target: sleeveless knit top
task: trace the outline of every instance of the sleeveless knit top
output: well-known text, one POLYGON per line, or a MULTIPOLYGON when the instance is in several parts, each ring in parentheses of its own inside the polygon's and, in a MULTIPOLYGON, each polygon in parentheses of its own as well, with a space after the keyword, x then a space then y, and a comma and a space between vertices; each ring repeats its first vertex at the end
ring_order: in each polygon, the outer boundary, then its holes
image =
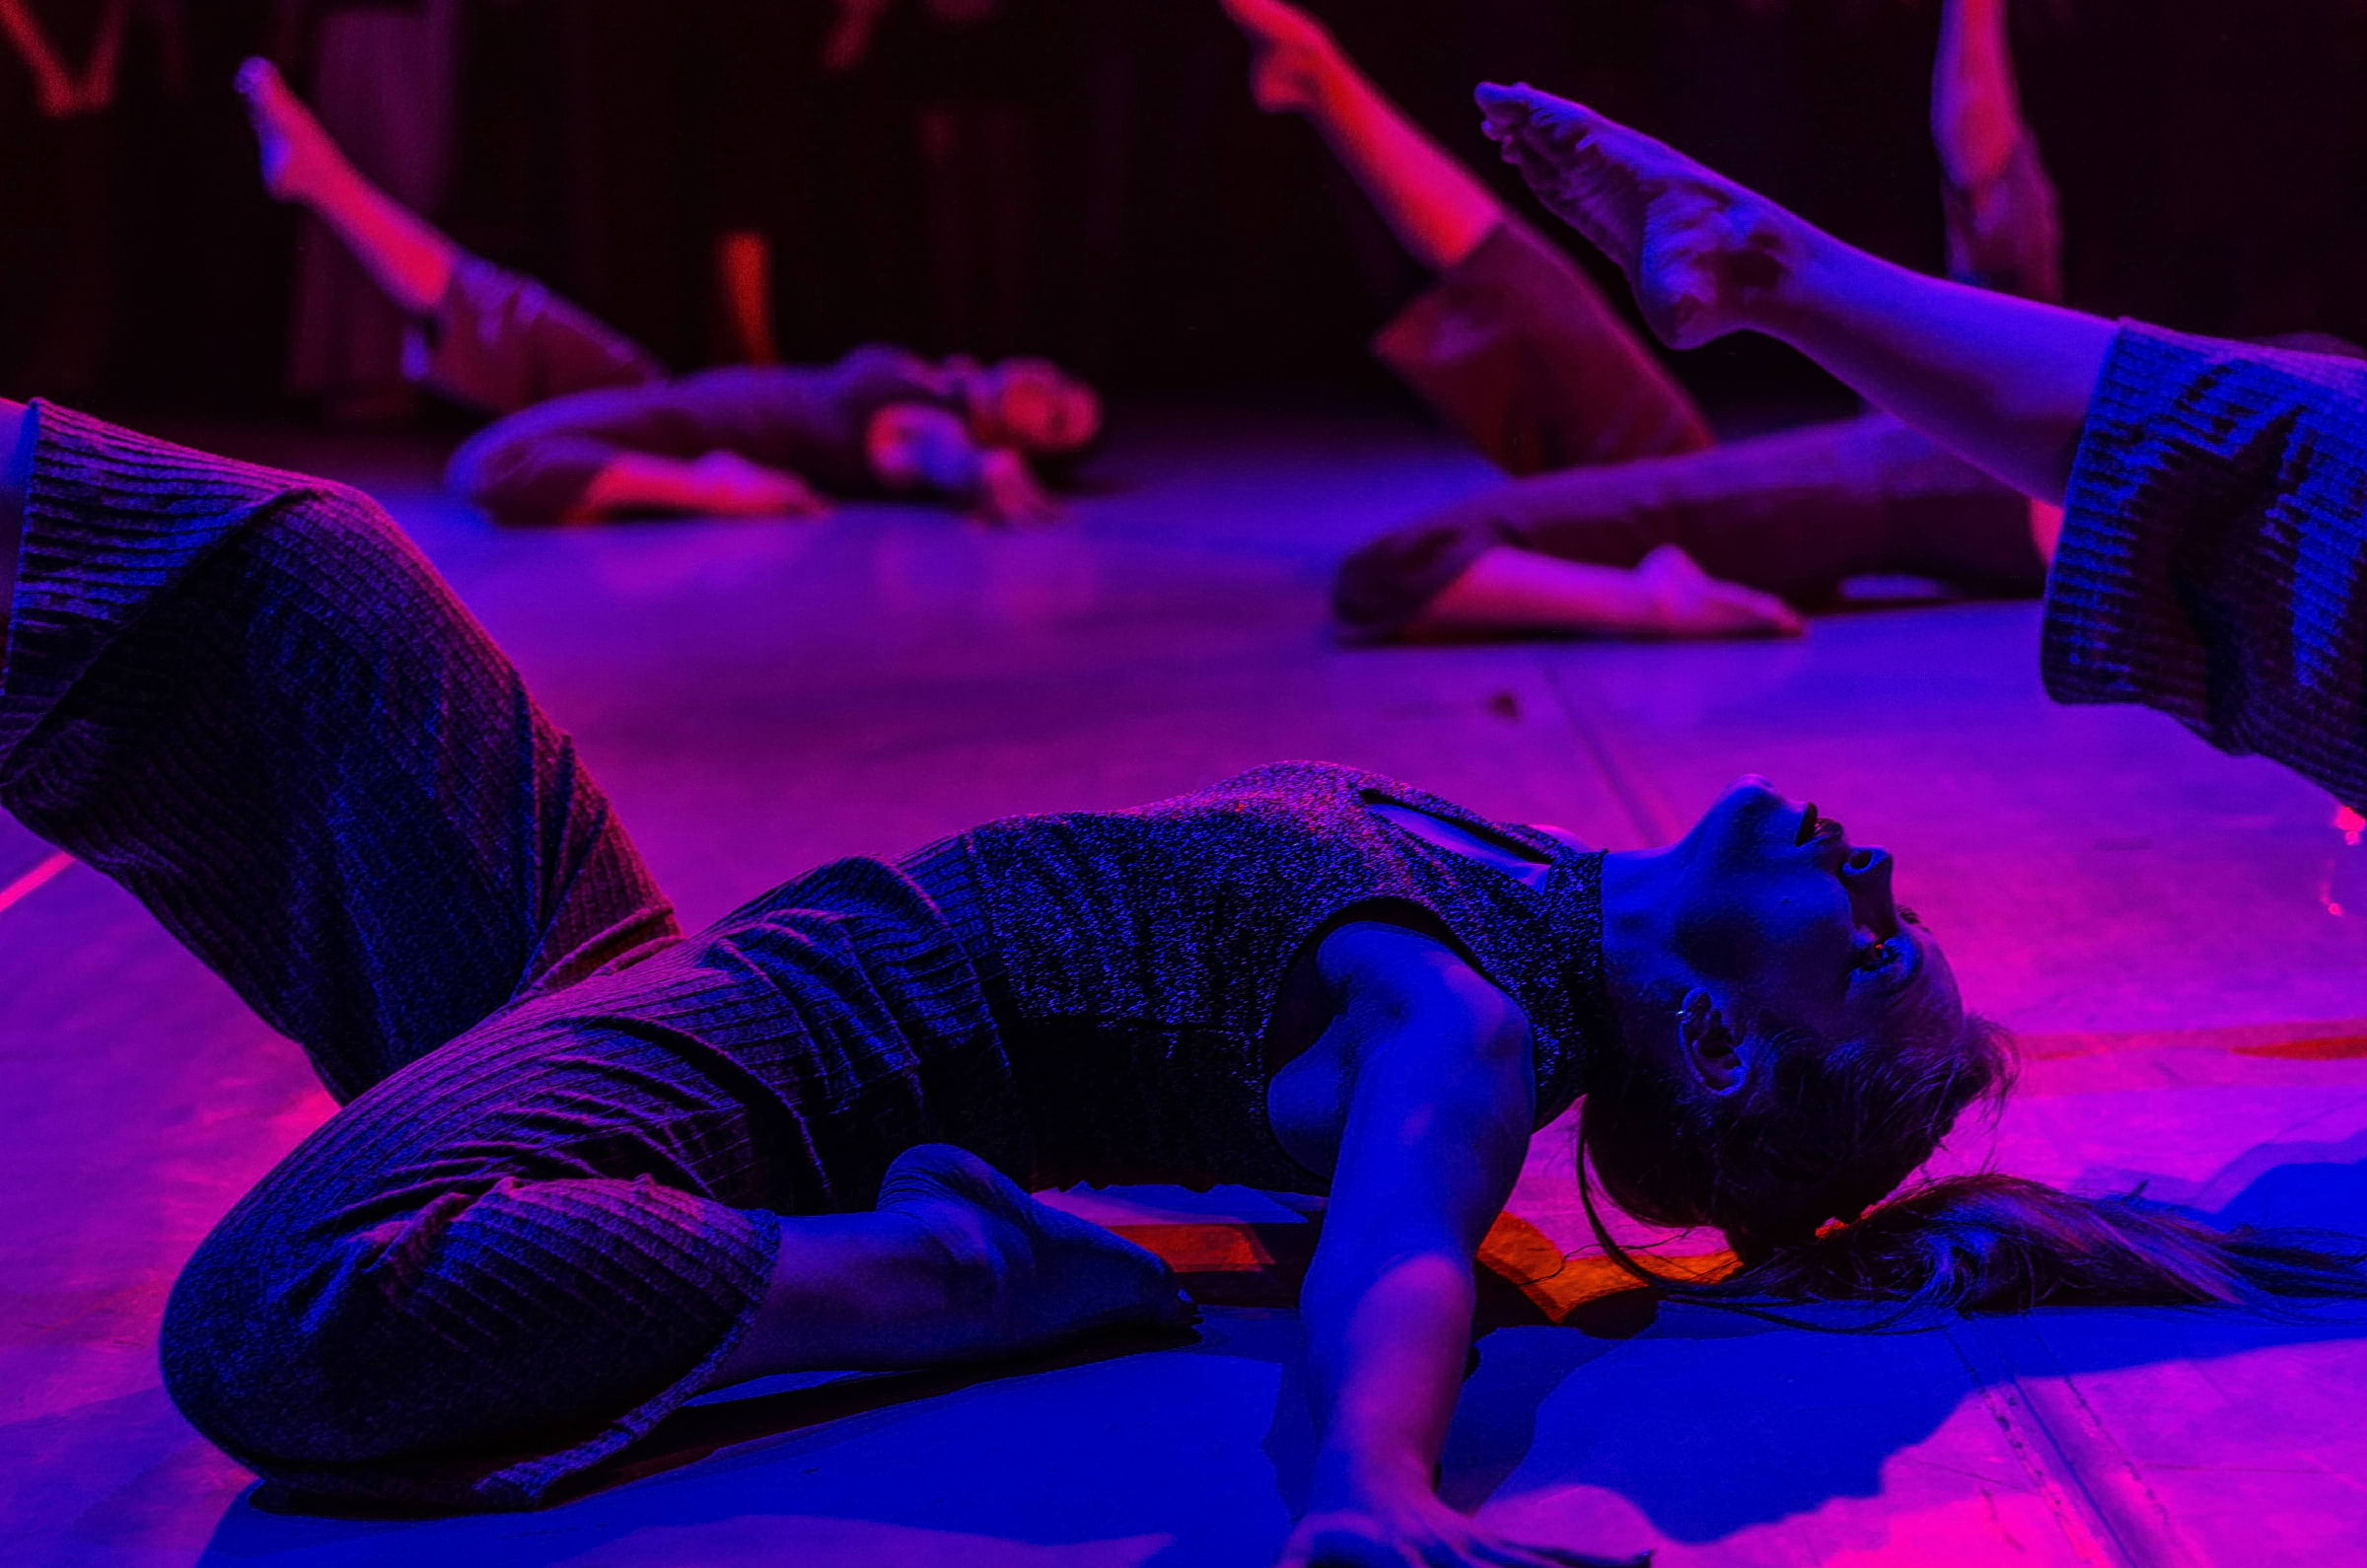
POLYGON ((1032 1129, 1039 1183, 1155 1181, 1321 1190, 1321 1180, 1284 1154, 1266 1122, 1269 1035, 1287 973, 1309 944, 1348 918, 1392 919, 1442 935, 1524 1009, 1533 1030, 1540 1126, 1580 1095, 1589 1045, 1611 1035, 1601 955, 1600 857, 1524 825, 1496 822, 1374 773, 1328 763, 1287 762, 1262 766, 1202 790, 1130 810, 1021 817, 994 821, 923 849, 900 864, 941 908, 978 969, 1032 1129), (1392 802, 1513 845, 1547 867, 1541 887, 1415 834, 1370 808, 1392 802))

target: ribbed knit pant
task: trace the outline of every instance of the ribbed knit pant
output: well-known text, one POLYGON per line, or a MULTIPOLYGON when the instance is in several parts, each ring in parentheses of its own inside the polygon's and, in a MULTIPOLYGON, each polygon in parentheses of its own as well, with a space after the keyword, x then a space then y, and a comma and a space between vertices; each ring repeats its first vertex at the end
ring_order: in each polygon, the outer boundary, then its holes
POLYGON ((823 868, 685 941, 604 798, 499 651, 376 505, 341 487, 205 457, 40 403, 10 653, 0 677, 0 802, 29 826, 122 884, 275 1027, 302 1044, 344 1107, 225 1217, 175 1286, 161 1347, 169 1390, 193 1425, 286 1489, 448 1508, 528 1507, 638 1436, 700 1387, 746 1325, 770 1266, 779 1214, 867 1208, 888 1161, 909 1145, 951 1135, 1009 1165, 1026 1158, 993 1135, 1007 1078, 970 963, 920 891, 893 869, 863 860, 823 868))

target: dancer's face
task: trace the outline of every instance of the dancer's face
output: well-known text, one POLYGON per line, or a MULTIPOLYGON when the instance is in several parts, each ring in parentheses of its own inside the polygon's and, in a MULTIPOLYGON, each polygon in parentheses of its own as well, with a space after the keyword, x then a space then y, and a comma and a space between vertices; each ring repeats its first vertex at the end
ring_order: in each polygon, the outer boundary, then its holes
POLYGON ((1091 388, 1047 362, 1034 359, 1010 359, 993 364, 983 374, 978 395, 973 399, 972 415, 984 444, 1012 447, 1033 455, 1057 456, 1081 450, 1099 434, 1102 418, 1101 402, 1091 388))
POLYGON ((1893 897, 1893 859, 1885 849, 1853 846, 1840 824, 1778 793, 1763 778, 1746 777, 1729 788, 1676 847, 1675 958, 1731 1010, 1808 1030, 1828 1039, 1879 1034, 1903 1010, 1962 1010, 1954 976, 1936 942, 1893 897))

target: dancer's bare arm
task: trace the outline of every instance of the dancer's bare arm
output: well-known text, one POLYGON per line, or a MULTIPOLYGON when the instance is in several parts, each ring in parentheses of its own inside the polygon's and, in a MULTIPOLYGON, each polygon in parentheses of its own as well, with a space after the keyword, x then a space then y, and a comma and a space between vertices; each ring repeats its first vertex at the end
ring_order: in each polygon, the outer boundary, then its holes
POLYGON ((1301 1162, 1331 1173, 1331 1199, 1302 1299, 1321 1440, 1308 1507, 1281 1560, 1286 1568, 1335 1568, 1372 1563, 1588 1563, 1602 1560, 1551 1548, 1511 1545, 1439 1500, 1432 1480, 1468 1363, 1474 1297, 1472 1270, 1476 1248, 1510 1194, 1528 1145, 1535 1107, 1529 1027, 1515 1004, 1441 943, 1393 926, 1357 924, 1327 938, 1320 957, 1324 981, 1341 1001, 1336 1021, 1318 1043, 1278 1074, 1269 1101, 1278 1139, 1301 1162))
POLYGON ((1480 88, 1487 129, 1548 206, 1605 249, 1627 273, 1655 329, 1675 347, 1691 347, 1738 329, 1756 329, 1796 346, 1867 398, 2034 499, 2059 504, 2093 390, 2117 328, 2103 319, 1919 275, 1856 250, 1651 138, 1533 88, 1480 88))

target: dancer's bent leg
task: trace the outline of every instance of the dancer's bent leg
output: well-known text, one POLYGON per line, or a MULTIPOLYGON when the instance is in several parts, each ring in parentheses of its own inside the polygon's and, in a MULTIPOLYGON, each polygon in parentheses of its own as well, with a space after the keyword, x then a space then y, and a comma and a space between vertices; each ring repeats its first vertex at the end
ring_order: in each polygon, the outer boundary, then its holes
POLYGON ((1972 595, 2028 596, 2043 586, 2044 566, 2029 541, 2023 499, 1886 417, 1874 415, 1738 442, 1702 454, 1534 477, 1502 485, 1382 536, 1343 561, 1333 601, 1344 628, 1359 638, 1594 633, 1697 636, 1797 631, 1800 610, 1829 607, 1845 579, 1872 573, 1905 573, 1937 579, 1972 595))
POLYGON ((347 1099, 524 993, 575 978, 673 937, 673 915, 569 741, 542 717, 514 669, 376 504, 343 487, 211 458, 36 402, 9 656, 0 673, 0 802, 32 829, 121 883, 276 1028, 304 1045, 330 1091, 347 1099))
POLYGON ((645 384, 663 378, 663 368, 638 345, 536 282, 478 259, 360 174, 269 61, 250 59, 236 78, 260 145, 264 184, 273 197, 302 205, 325 222, 383 292, 414 324, 405 348, 405 374, 445 395, 485 412, 503 413, 575 392, 645 384))
POLYGON ((1715 443, 1705 415, 1571 260, 1518 218, 1507 218, 1461 262, 1374 336, 1374 353, 1497 466, 1518 477, 1698 452, 1715 443))
POLYGON ((1515 475, 1696 450, 1713 439, 1698 409, 1580 270, 1509 212, 1484 183, 1411 120, 1345 55, 1319 22, 1282 0, 1224 0, 1227 13, 1249 37, 1255 55, 1253 90, 1268 112, 1297 112, 1311 121, 1414 259, 1441 281, 1375 337, 1374 351, 1498 465, 1515 475))
POLYGON ((920 1366, 1021 1352, 1102 1325, 1180 1323, 1187 1314, 1158 1259, 1112 1235, 1039 1205, 974 1157, 925 1143, 949 1136, 1026 1170, 1026 1132, 984 996, 945 919, 918 888, 885 868, 856 861, 823 869, 644 961, 528 1000, 383 1081, 294 1151, 207 1239, 177 1285, 165 1319, 166 1386, 198 1430, 268 1478, 301 1493, 374 1497, 441 1508, 514 1508, 547 1501, 701 1390, 770 1372, 920 1366))
POLYGON ((2367 800, 2367 518, 2354 476, 2367 469, 2367 370, 2354 361, 2184 336, 1924 278, 1867 257, 1654 141, 1545 94, 1486 87, 1479 95, 1491 131, 1550 206, 1610 251, 1630 277, 1657 331, 1682 347, 1748 326, 1790 341, 1880 405, 2031 496, 2066 506, 2051 572, 2044 652, 2049 691, 2061 700, 2141 702, 2175 715, 2222 749, 2273 756, 2356 807, 2367 800))

